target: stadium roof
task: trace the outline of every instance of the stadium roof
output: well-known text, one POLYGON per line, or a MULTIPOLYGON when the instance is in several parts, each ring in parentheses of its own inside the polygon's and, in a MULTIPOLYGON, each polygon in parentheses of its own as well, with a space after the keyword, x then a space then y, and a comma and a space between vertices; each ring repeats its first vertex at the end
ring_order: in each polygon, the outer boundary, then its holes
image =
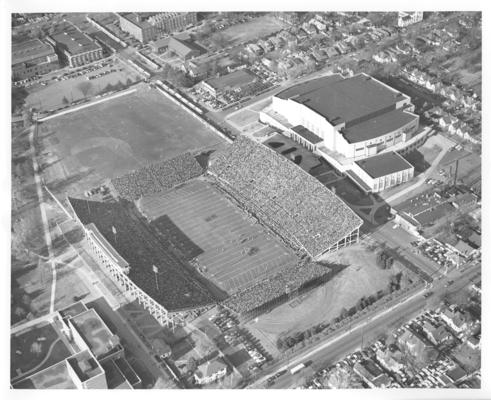
POLYGON ((127 261, 122 257, 106 239, 100 232, 97 227, 94 223, 90 223, 87 225, 87 229, 91 230, 94 235, 94 238, 98 241, 100 246, 106 250, 107 254, 113 258, 115 262, 123 268, 127 267, 129 265, 127 261))
POLYGON ((101 46, 92 40, 85 34, 77 29, 73 29, 69 31, 65 31, 62 33, 53 35, 52 38, 54 41, 66 48, 67 51, 72 55, 80 54, 91 51, 97 50, 101 48, 101 46))
POLYGON ((324 140, 318 136, 305 127, 301 125, 297 125, 292 128, 293 132, 294 131, 299 135, 310 143, 314 144, 318 144, 324 140))
POLYGON ((52 46, 38 39, 34 39, 15 44, 12 45, 12 65, 18 64, 38 58, 56 54, 52 46))
POLYGON ((289 99, 302 104, 320 114, 334 125, 342 123, 356 122, 361 118, 367 118, 371 115, 386 109, 394 108, 396 103, 407 97, 401 93, 387 86, 375 79, 365 74, 360 74, 350 78, 344 78, 339 74, 315 79, 295 85, 277 94, 277 98, 289 99))
MULTIPOLYGON (((209 171, 236 190, 243 190, 260 193, 270 199, 270 206, 277 210, 275 217, 282 220, 276 222, 284 226, 289 235, 293 235, 298 243, 313 257, 320 256, 331 247, 350 234, 362 225, 362 220, 338 197, 315 178, 291 161, 264 145, 255 142, 243 136, 239 136, 230 147, 219 155, 209 167, 209 171), (289 231, 291 227, 295 232, 289 231)), ((251 198, 251 205, 255 201, 251 198)), ((264 208, 264 204, 259 205, 264 208)))
POLYGON ((217 78, 213 78, 206 81, 207 84, 220 91, 225 89, 229 87, 239 87, 251 83, 257 78, 253 73, 246 69, 241 69, 243 70, 238 70, 223 76, 217 78))
POLYGON ((366 141, 392 132, 418 119, 417 115, 407 112, 398 109, 388 112, 347 128, 341 130, 341 132, 345 138, 349 143, 356 143, 366 141))
POLYGON ((393 152, 383 153, 379 155, 362 160, 356 162, 367 174, 373 178, 377 178, 385 176, 390 174, 408 169, 413 167, 410 163, 397 153, 393 152))

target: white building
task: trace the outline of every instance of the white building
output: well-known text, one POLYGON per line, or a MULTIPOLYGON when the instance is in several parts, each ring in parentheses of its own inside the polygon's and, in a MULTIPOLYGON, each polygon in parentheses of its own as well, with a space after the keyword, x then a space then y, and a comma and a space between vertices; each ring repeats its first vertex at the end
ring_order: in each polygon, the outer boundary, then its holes
MULTIPOLYGON (((284 134, 323 157, 338 170, 351 176, 358 175, 358 181, 365 182, 364 190, 377 192, 411 179, 414 174, 414 168, 400 157, 393 154, 385 156, 400 169, 387 171, 386 175, 367 176, 356 162, 382 154, 397 152, 403 153, 418 147, 426 138, 428 130, 419 130, 419 116, 414 114, 414 106, 408 96, 363 73, 349 78, 336 74, 304 82, 291 87, 273 96, 271 105, 260 112, 260 121, 281 130, 284 134)), ((381 162, 381 158, 371 160, 369 164, 381 162)))
POLYGON ((194 377, 197 384, 202 385, 211 383, 223 377, 227 374, 227 366, 221 361, 217 359, 213 360, 199 366, 197 371, 194 373, 194 377))
POLYGON ((352 169, 346 173, 356 182, 358 177, 363 182, 357 182, 360 187, 367 192, 380 192, 389 188, 406 182, 412 179, 414 175, 414 167, 400 155, 394 152, 382 154, 355 162, 352 169))
POLYGON ((412 24, 419 22, 423 20, 423 12, 419 11, 414 11, 416 12, 399 12, 398 15, 398 26, 401 27, 405 27, 412 24))

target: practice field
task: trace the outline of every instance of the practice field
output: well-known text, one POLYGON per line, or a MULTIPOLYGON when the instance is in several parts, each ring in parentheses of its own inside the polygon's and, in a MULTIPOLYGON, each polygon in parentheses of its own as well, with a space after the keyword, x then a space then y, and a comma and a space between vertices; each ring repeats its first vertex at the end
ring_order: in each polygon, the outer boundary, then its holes
MULTIPOLYGON (((259 317, 257 321, 253 320, 248 322, 246 326, 254 336, 264 339, 263 343, 267 342, 276 343, 277 338, 284 334, 289 334, 309 328, 321 322, 329 322, 338 315, 343 308, 350 309, 363 296, 367 297, 387 288, 390 276, 405 269, 396 262, 390 270, 383 270, 376 265, 375 254, 361 244, 343 249, 336 253, 328 256, 328 261, 348 266, 331 280, 322 286, 308 293, 278 307, 269 313, 259 317)), ((405 285, 403 280, 400 285, 405 285)))
POLYGON ((165 215, 203 252, 196 257, 196 262, 206 277, 215 282, 228 293, 233 293, 254 283, 277 271, 291 263, 296 263, 297 259, 293 252, 285 247, 275 238, 269 235, 262 226, 256 223, 209 184, 203 181, 195 180, 165 194, 143 197, 140 203, 140 209, 153 221, 165 215))
POLYGON ((253 40, 259 38, 267 36, 283 29, 284 25, 282 22, 271 16, 263 16, 254 19, 248 22, 243 23, 231 26, 223 31, 224 36, 228 41, 228 45, 235 45, 253 40))
POLYGON ((46 150, 56 154, 58 158, 53 160, 49 169, 58 171, 53 178, 63 182, 76 180, 81 188, 85 190, 94 185, 102 183, 106 179, 116 177, 148 164, 174 157, 187 151, 194 151, 205 147, 208 149, 223 142, 221 138, 210 131, 202 124, 157 91, 142 85, 137 92, 114 99, 62 116, 50 120, 40 125, 39 134, 46 150))

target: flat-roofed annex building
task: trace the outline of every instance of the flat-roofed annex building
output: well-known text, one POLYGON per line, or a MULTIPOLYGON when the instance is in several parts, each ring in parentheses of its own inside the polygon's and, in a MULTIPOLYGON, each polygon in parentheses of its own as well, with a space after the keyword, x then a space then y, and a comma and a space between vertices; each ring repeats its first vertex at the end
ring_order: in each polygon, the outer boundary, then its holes
POLYGON ((12 76, 14 80, 21 80, 28 79, 34 76, 48 73, 59 68, 60 67, 58 57, 52 45, 45 43, 38 39, 33 39, 12 45, 12 76))
POLYGON ((406 160, 396 152, 388 152, 365 159, 354 162, 352 170, 348 171, 348 175, 354 180, 361 179, 357 184, 367 192, 380 192, 391 187, 404 183, 412 179, 414 175, 414 167, 406 160), (351 176, 352 171, 357 176, 351 176))
POLYGON ((77 29, 71 29, 52 36, 47 39, 56 49, 61 59, 67 63, 71 67, 78 67, 103 58, 103 50, 101 46, 90 38, 89 36, 77 29))
POLYGON ((419 127, 419 116, 412 113, 414 109, 410 97, 393 89, 368 75, 362 73, 347 79, 338 74, 311 80, 291 87, 273 96, 270 111, 273 113, 262 112, 260 119, 267 123, 274 123, 275 116, 285 121, 287 130, 294 139, 298 140, 298 134, 291 128, 301 126, 320 139, 314 148, 322 144, 329 150, 339 154, 346 159, 357 160, 373 156, 398 143, 408 141, 419 127))

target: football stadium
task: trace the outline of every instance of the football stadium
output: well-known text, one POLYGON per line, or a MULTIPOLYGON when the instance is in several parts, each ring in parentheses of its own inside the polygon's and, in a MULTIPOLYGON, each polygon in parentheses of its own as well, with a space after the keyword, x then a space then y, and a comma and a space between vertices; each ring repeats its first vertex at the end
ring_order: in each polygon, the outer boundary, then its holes
POLYGON ((362 221, 347 205, 321 183, 291 161, 265 146, 240 136, 231 145, 212 154, 206 168, 189 152, 171 159, 152 164, 111 180, 112 199, 100 201, 69 197, 68 201, 77 221, 81 224, 93 254, 103 269, 130 298, 138 301, 163 325, 174 326, 184 324, 186 319, 218 303, 244 316, 257 315, 294 295, 326 282, 333 276, 333 269, 315 261, 324 254, 357 242, 362 221))

